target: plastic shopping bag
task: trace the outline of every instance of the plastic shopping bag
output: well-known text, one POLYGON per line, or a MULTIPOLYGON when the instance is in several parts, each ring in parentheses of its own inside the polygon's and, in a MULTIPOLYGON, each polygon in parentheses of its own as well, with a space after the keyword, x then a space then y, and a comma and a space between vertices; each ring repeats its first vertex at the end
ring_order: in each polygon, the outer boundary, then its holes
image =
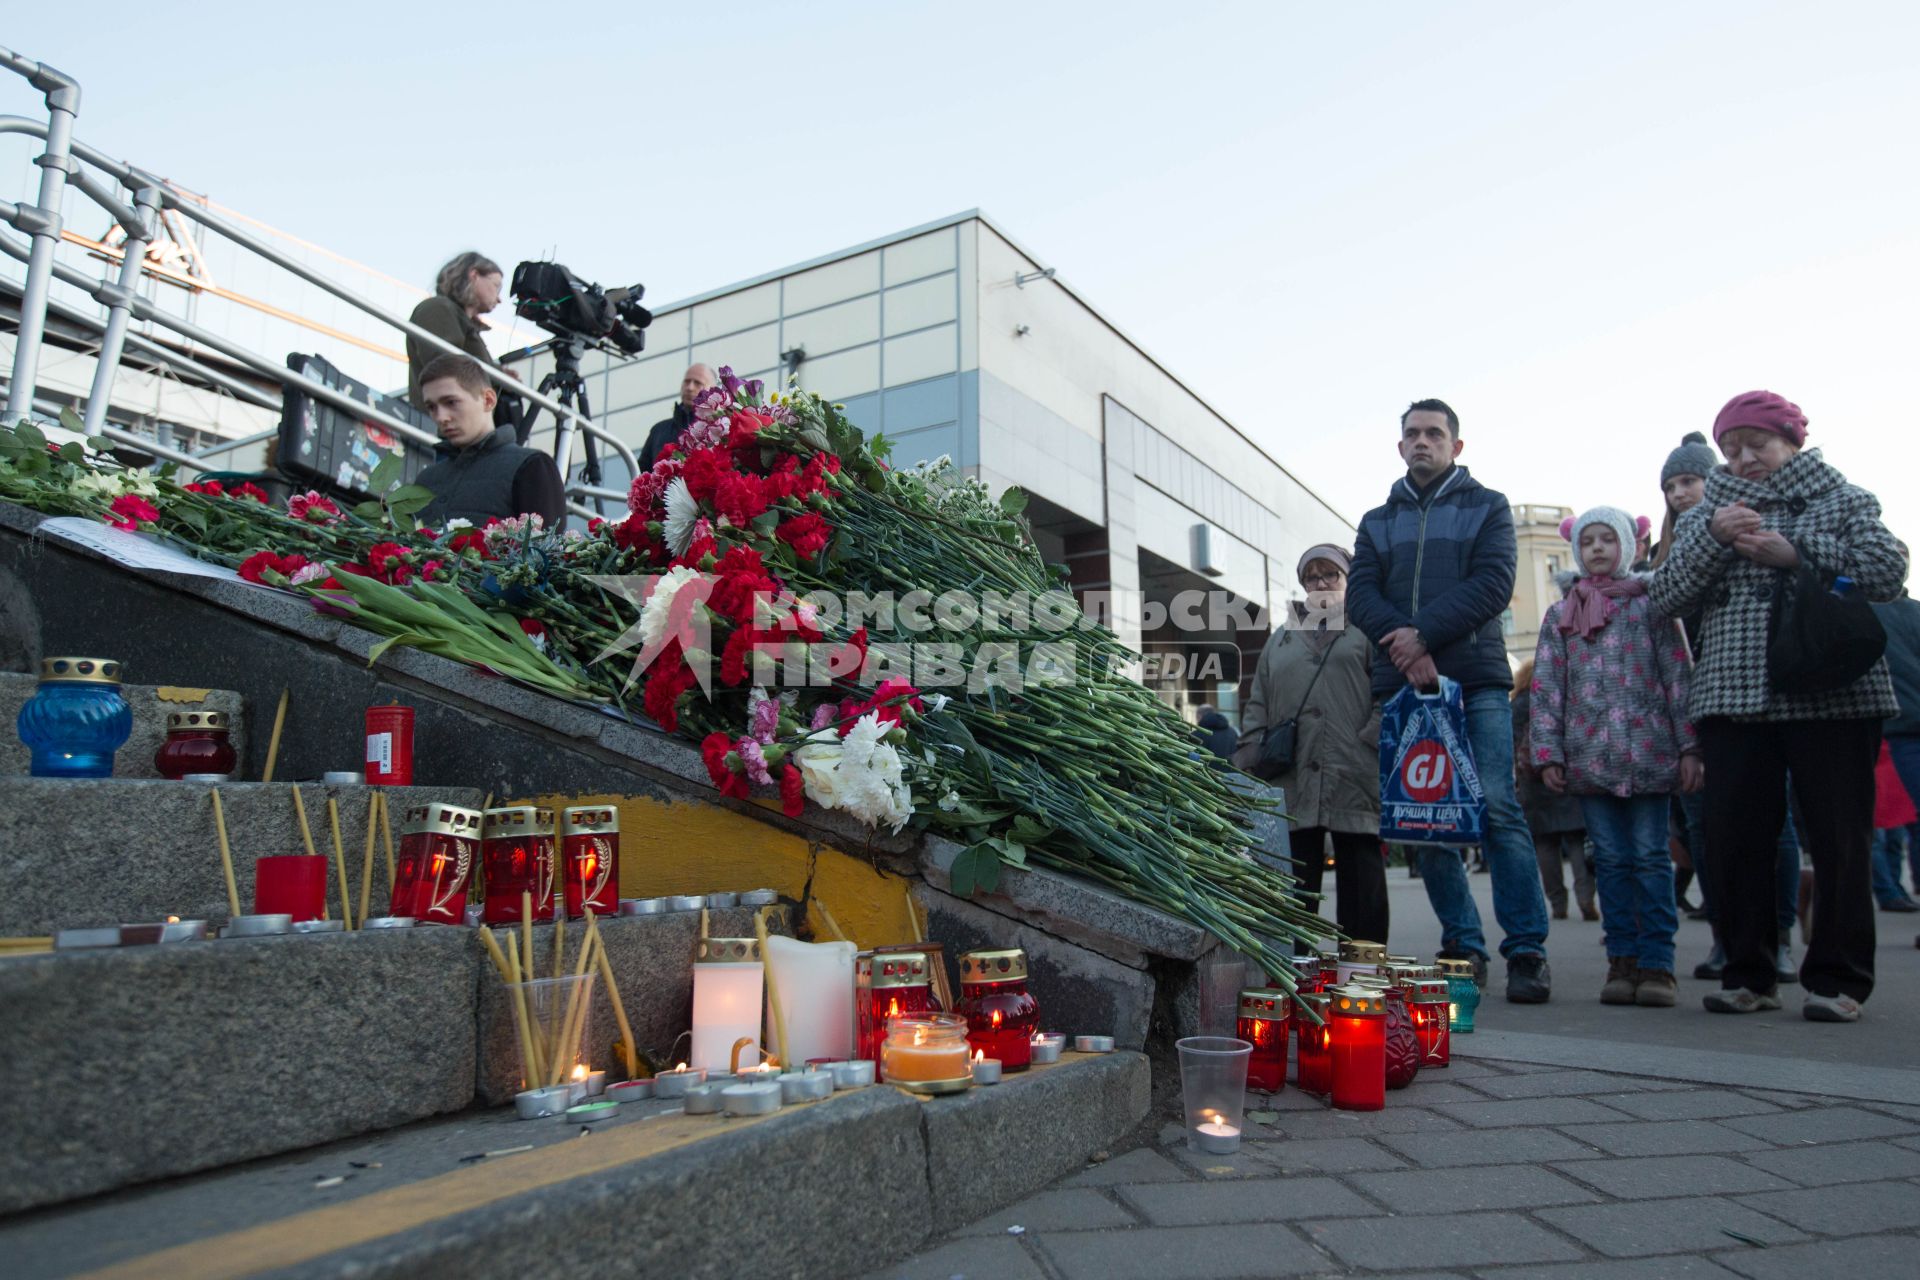
POLYGON ((1422 693, 1408 685, 1383 706, 1380 737, 1381 839, 1455 846, 1478 845, 1483 841, 1486 823, 1486 795, 1472 758, 1467 732, 1462 691, 1455 681, 1442 677, 1438 693, 1422 693))

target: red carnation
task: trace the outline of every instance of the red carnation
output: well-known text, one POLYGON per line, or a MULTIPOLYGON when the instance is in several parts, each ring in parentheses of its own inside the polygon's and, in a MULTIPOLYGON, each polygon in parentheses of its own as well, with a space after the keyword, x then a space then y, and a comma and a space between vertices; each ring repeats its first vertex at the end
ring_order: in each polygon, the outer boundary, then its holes
POLYGON ((125 494, 115 499, 110 508, 112 515, 108 520, 114 527, 127 530, 136 530, 142 523, 149 524, 157 523, 160 517, 158 509, 146 499, 133 494, 125 494))
POLYGON ((338 506, 314 489, 305 493, 291 496, 288 503, 289 514, 296 520, 325 525, 337 523, 344 518, 338 506))
POLYGON ((213 480, 208 480, 184 485, 185 491, 215 497, 225 496, 225 490, 220 482, 213 480))
POLYGON ((270 499, 264 490, 250 482, 244 482, 225 496, 240 499, 247 499, 266 505, 270 505, 270 499))
POLYGON ((828 546, 833 532, 832 527, 817 513, 810 512, 781 522, 776 531, 777 537, 791 546, 799 557, 806 560, 816 559, 828 546))
POLYGON ((728 446, 735 451, 749 450, 757 444, 757 434, 769 424, 770 419, 763 415, 744 409, 735 409, 729 416, 728 446))
POLYGON ((696 677, 684 660, 680 643, 677 639, 668 642, 654 662, 643 691, 643 708, 666 732, 676 732, 678 727, 677 704, 679 697, 697 684, 696 677))
POLYGON ((737 472, 730 472, 718 480, 712 501, 715 509, 738 526, 745 527, 767 510, 773 498, 767 482, 762 478, 737 472))
POLYGON ((457 555, 470 550, 476 552, 482 560, 493 558, 488 549, 484 533, 474 529, 464 529, 448 541, 448 549, 457 555))
POLYGON ((779 785, 783 813, 790 818, 798 818, 803 812, 805 800, 804 781, 801 771, 792 764, 784 764, 782 769, 779 785))

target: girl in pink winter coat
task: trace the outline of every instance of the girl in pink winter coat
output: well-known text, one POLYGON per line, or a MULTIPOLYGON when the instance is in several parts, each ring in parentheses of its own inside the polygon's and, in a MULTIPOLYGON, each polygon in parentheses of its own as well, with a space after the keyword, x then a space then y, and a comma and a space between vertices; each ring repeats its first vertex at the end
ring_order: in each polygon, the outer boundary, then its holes
POLYGON ((1547 789, 1578 796, 1593 849, 1610 971, 1600 996, 1603 1003, 1671 1007, 1675 1004, 1674 941, 1678 925, 1667 831, 1668 800, 1673 791, 1698 791, 1704 775, 1693 724, 1686 715, 1689 657, 1677 623, 1658 614, 1648 598, 1646 579, 1626 572, 1635 532, 1634 518, 1616 507, 1598 507, 1574 519, 1568 533, 1582 573, 1544 616, 1536 657, 1530 723, 1533 763, 1547 789))

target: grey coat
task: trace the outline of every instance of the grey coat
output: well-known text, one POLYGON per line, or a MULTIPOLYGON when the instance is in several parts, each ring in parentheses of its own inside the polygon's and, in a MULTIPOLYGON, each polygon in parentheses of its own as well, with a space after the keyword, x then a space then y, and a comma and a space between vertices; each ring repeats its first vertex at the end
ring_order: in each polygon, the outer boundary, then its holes
POLYGON ((1267 727, 1297 716, 1295 767, 1270 781, 1284 790, 1288 814, 1298 826, 1377 836, 1379 829, 1379 714, 1371 690, 1372 647, 1359 627, 1348 625, 1324 649, 1325 669, 1308 694, 1308 686, 1322 657, 1306 634, 1286 627, 1274 632, 1263 649, 1242 719, 1241 743, 1234 760, 1244 768, 1256 758, 1267 727))
POLYGON ((1717 716, 1760 721, 1822 720, 1889 717, 1898 709, 1884 658, 1854 684, 1826 695, 1787 695, 1772 691, 1767 675, 1766 656, 1772 601, 1781 571, 1751 562, 1713 538, 1709 526, 1713 512, 1738 501, 1760 513, 1764 529, 1781 533, 1793 543, 1803 560, 1827 572, 1849 576, 1870 602, 1896 599, 1906 578, 1907 560, 1881 519, 1881 506, 1871 493, 1850 483, 1813 448, 1800 452, 1762 482, 1743 480, 1720 465, 1707 477, 1704 499, 1677 522, 1674 551, 1649 583, 1652 605, 1671 618, 1701 613, 1700 649, 1687 710, 1695 721, 1717 716))

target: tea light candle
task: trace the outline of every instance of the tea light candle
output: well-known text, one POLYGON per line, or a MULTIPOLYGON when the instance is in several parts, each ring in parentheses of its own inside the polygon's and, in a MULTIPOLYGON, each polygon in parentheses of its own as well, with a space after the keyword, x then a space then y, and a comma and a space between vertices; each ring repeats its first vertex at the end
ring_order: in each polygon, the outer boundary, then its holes
POLYGON ((689 1068, 684 1062, 669 1071, 659 1073, 654 1079, 654 1097, 662 1099, 683 1098, 690 1087, 705 1083, 707 1079, 707 1071, 702 1068, 689 1068))
POLYGON ((518 1115, 523 1119, 537 1119, 561 1115, 570 1103, 570 1085, 563 1084, 524 1091, 515 1095, 515 1104, 518 1115))
POLYGON ((569 1098, 570 1103, 579 1103, 587 1100, 588 1070, 584 1064, 576 1064, 572 1070, 566 1083, 570 1091, 569 1098))
POLYGON ((782 1086, 773 1082, 736 1084, 725 1087, 720 1093, 726 1114, 740 1116, 773 1114, 782 1106, 782 1086))
POLYGON ((1237 1152, 1241 1137, 1241 1129, 1226 1122, 1224 1118, 1216 1116, 1197 1126, 1194 1132, 1195 1142, 1200 1151, 1207 1154, 1226 1155, 1237 1152))
POLYGON ((738 905, 745 907, 773 906, 779 901, 776 891, 770 888, 762 888, 743 892, 738 895, 738 905))
POLYGON ((705 895, 705 905, 712 909, 729 909, 738 906, 738 893, 722 892, 705 895))
POLYGON ((976 1050, 972 1065, 973 1080, 976 1085, 995 1085, 1002 1081, 1002 1062, 998 1059, 989 1059, 984 1057, 984 1051, 976 1050))
POLYGON ((875 1080, 875 1063, 870 1060, 856 1060, 830 1063, 827 1067, 836 1090, 845 1090, 872 1085, 875 1080))
POLYGON ((626 1103, 651 1099, 654 1095, 654 1082, 651 1078, 621 1082, 608 1086, 605 1091, 605 1098, 618 1103, 626 1103))
POLYGON ((779 1078, 782 1104, 791 1104, 804 1101, 817 1101, 830 1096, 834 1088, 832 1074, 825 1071, 805 1071, 788 1073, 779 1078))
POLYGON ((292 922, 291 931, 295 934, 315 934, 344 932, 344 920, 308 920, 292 922))
POLYGON ((665 898, 666 910, 675 912, 697 910, 706 905, 704 896, 698 895, 675 895, 665 898))
POLYGON ((175 919, 171 919, 162 926, 158 942, 167 943, 183 941, 204 940, 208 935, 207 923, 203 920, 182 921, 175 919))
POLYGON ((591 1070, 586 1073, 585 1080, 585 1097, 593 1098, 602 1096, 606 1091, 608 1074, 606 1070, 591 1070))
POLYGON ((665 912, 667 908, 667 900, 663 898, 651 898, 647 899, 623 899, 619 902, 617 914, 624 917, 658 914, 665 912))
POLYGON ((261 915, 244 915, 232 917, 222 937, 232 938, 282 935, 291 932, 292 916, 286 913, 273 913, 261 915))
POLYGON ((1050 1064, 1059 1062, 1064 1046, 1065 1038, 1063 1034, 1047 1033, 1040 1033, 1033 1036, 1031 1042, 1031 1061, 1035 1064, 1050 1064))
POLYGON ((1110 1035, 1078 1035, 1074 1037, 1075 1052, 1088 1053, 1109 1053, 1115 1049, 1115 1038, 1110 1035))
POLYGON ((414 927, 416 923, 415 917, 393 916, 372 917, 365 921, 361 927, 365 929, 401 929, 414 927))
POLYGON ((722 1109, 722 1092, 739 1086, 705 1083, 689 1086, 683 1096, 684 1113, 691 1115, 717 1114, 722 1109))
POLYGON ((567 1121, 575 1123, 593 1123, 611 1118, 620 1110, 617 1103, 598 1101, 572 1106, 565 1111, 564 1117, 567 1121))

